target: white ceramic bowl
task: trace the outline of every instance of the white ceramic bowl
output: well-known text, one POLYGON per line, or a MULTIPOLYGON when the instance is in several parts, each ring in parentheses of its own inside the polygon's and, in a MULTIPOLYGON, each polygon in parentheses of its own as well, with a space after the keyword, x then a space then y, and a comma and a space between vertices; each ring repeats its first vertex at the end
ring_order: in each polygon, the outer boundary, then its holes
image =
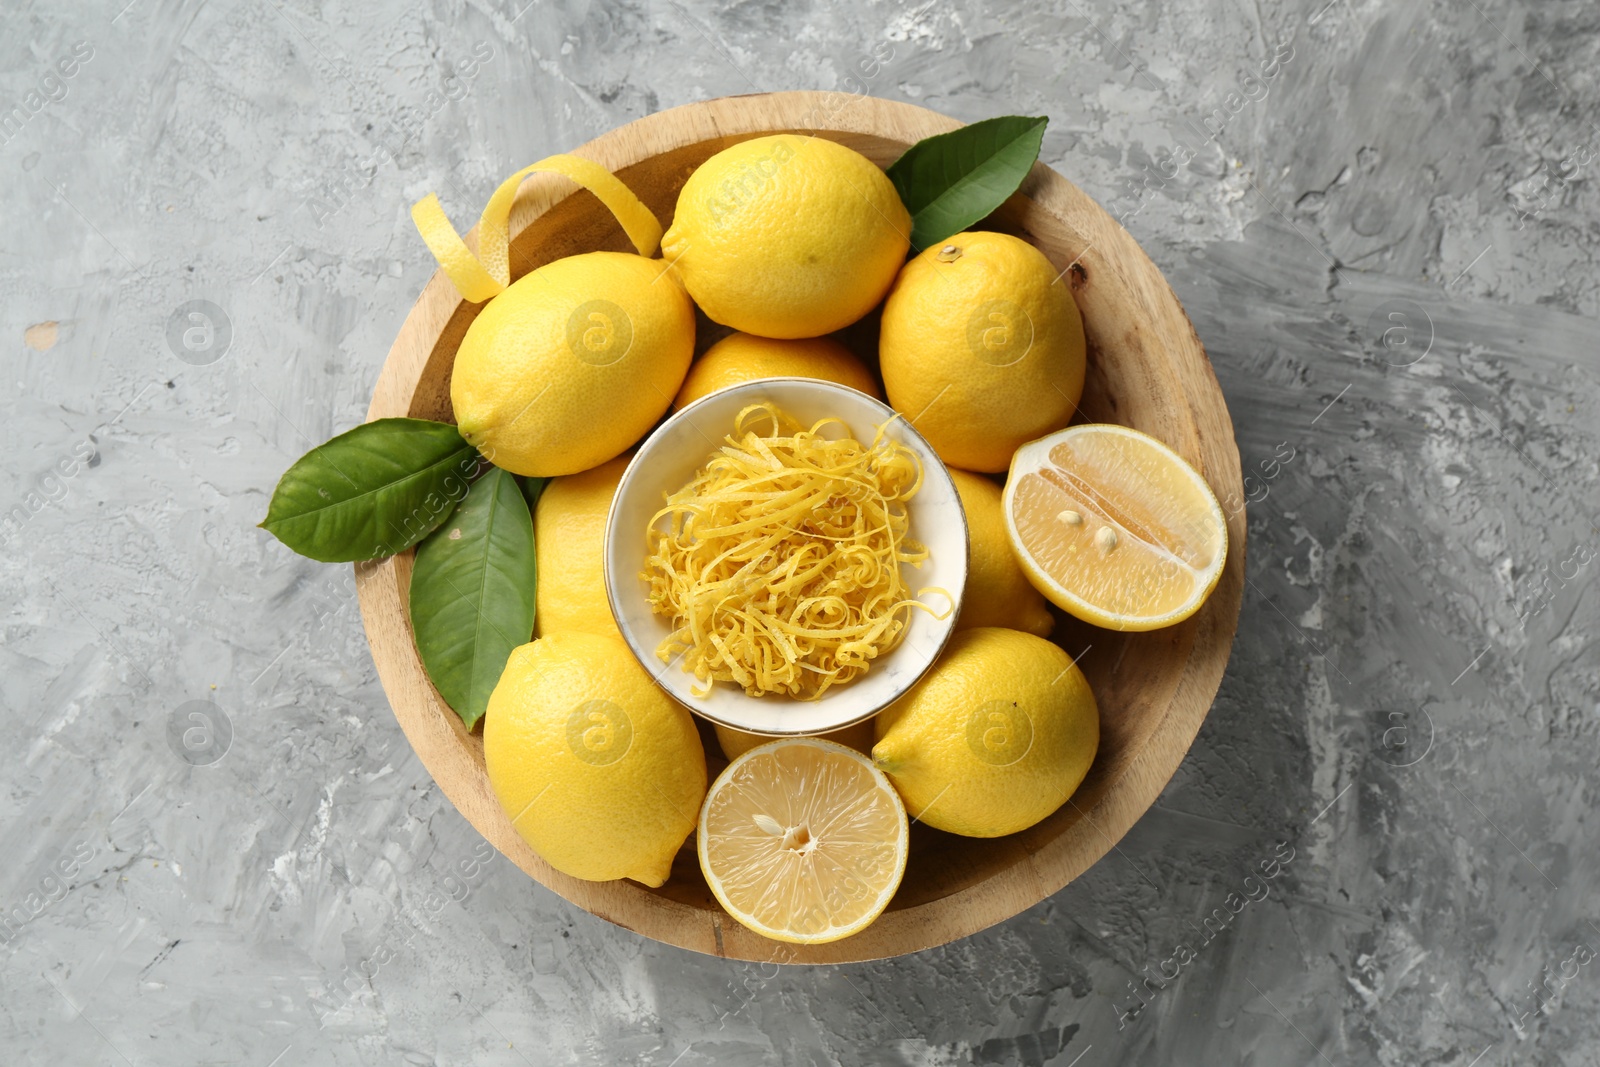
MULTIPOLYGON (((605 541, 605 577, 610 605, 621 632, 637 658, 668 693, 705 719, 744 731, 777 736, 797 736, 835 730, 876 714, 914 684, 934 662, 952 632, 966 581, 968 544, 966 520, 956 488, 934 450, 916 430, 884 403, 846 386, 803 378, 769 378, 742 384, 708 395, 671 416, 640 447, 623 474, 609 513, 605 541), (655 651, 673 629, 668 619, 651 611, 643 573, 648 552, 647 526, 669 494, 685 485, 723 443, 741 409, 766 400, 808 426, 823 418, 839 418, 858 441, 871 442, 879 426, 887 424, 889 437, 915 452, 924 467, 924 483, 909 503, 910 537, 926 546, 930 555, 920 568, 904 571, 910 589, 946 589, 954 602, 943 620, 913 608, 903 641, 854 682, 832 688, 817 700, 803 701, 780 696, 750 697, 736 686, 719 682, 705 698, 693 695, 694 676, 683 669, 681 656, 664 665, 655 651)), ((923 599, 933 607, 942 609, 945 599, 933 592, 923 599)))

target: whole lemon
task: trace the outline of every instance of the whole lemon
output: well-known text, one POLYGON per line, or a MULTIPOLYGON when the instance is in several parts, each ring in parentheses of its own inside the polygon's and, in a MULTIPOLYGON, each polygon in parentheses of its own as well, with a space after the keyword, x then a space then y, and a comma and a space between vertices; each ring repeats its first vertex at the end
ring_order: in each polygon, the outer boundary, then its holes
POLYGON ((1044 638, 1054 629, 1054 621, 1043 595, 1030 583, 1011 546, 1004 515, 1001 488, 983 476, 952 468, 947 469, 956 487, 966 516, 969 538, 969 558, 967 579, 957 626, 962 629, 989 626, 1005 626, 1044 638))
POLYGON ((535 623, 539 636, 570 630, 621 637, 608 602, 603 570, 604 538, 609 508, 630 456, 625 454, 584 472, 551 479, 538 498, 534 518, 537 585, 535 623))
POLYGON ((821 137, 782 133, 741 142, 713 155, 694 171, 679 194, 673 223, 662 239, 662 255, 676 266, 691 297, 712 320, 748 333, 777 338, 815 337, 838 330, 862 317, 884 297, 908 251, 911 220, 891 181, 879 167, 852 150, 821 137))
POLYGON ((689 712, 657 687, 620 638, 563 631, 516 648, 490 698, 484 728, 484 754, 491 786, 522 838, 555 869, 576 878, 599 881, 628 877, 654 888, 666 882, 674 856, 695 825, 708 782, 704 751, 689 712))
POLYGON ((706 395, 751 380, 774 377, 813 378, 842 384, 881 399, 881 393, 872 375, 861 361, 843 345, 830 338, 776 339, 735 332, 711 346, 691 367, 674 404, 674 408, 681 408, 706 395))
POLYGON ((912 816, 936 828, 972 837, 994 837, 1021 831, 1041 821, 1065 803, 1085 777, 1100 741, 1097 705, 1086 681, 1065 651, 1043 638, 1003 628, 979 628, 956 632, 936 665, 907 693, 877 716, 873 761, 891 778, 912 816))
POLYGON ((692 304, 663 262, 625 253, 592 252, 557 260, 523 276, 488 303, 468 329, 458 349, 451 381, 452 404, 460 434, 495 464, 520 475, 555 476, 584 471, 614 457, 638 440, 667 409, 692 359, 695 326, 692 304))
POLYGON ((1081 397, 1085 371, 1085 339, 1078 307, 1052 264, 1037 248, 1014 236, 980 231, 959 234, 919 254, 904 266, 884 304, 879 344, 880 362, 889 403, 911 421, 950 466, 991 473, 1005 470, 1019 445, 1067 426, 1081 397))
MULTIPOLYGON (((724 756, 731 761, 754 747, 779 739, 774 737, 746 732, 715 723, 715 732, 724 756)), ((839 744, 868 755, 875 741, 873 721, 869 719, 840 729, 813 736, 839 744)))

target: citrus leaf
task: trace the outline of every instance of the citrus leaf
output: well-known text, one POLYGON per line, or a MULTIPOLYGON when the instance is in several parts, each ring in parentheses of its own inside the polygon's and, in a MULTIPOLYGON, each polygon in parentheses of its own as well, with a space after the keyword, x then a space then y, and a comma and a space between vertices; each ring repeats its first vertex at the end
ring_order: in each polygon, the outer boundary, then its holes
POLYGON ((913 220, 912 251, 921 251, 960 232, 994 211, 1017 189, 1038 157, 1047 117, 1003 116, 982 121, 917 142, 886 170, 913 220))
POLYGON ((347 562, 380 558, 408 549, 449 517, 483 461, 450 424, 411 418, 388 418, 360 425, 325 442, 297 460, 279 480, 261 526, 297 553, 322 562, 347 562))
POLYGON ((527 500, 530 508, 535 507, 538 499, 546 486, 548 479, 544 477, 530 476, 518 476, 518 481, 527 500))
POLYGON ((492 467, 472 488, 447 522, 417 545, 409 596, 410 614, 418 650, 431 682, 470 730, 482 716, 512 650, 530 640, 534 624, 536 571, 532 520, 527 500, 515 475, 492 467))

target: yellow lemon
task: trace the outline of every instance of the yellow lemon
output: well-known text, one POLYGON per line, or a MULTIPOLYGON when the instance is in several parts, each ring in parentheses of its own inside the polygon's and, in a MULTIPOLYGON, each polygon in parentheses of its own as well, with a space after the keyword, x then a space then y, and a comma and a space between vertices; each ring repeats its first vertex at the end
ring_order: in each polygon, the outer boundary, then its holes
MULTIPOLYGON (((715 732, 724 756, 731 760, 760 745, 778 740, 774 737, 750 733, 716 723, 715 732)), ((861 722, 833 731, 815 736, 855 750, 864 754, 869 753, 875 739, 871 718, 861 722)))
POLYGON ((774 377, 797 377, 818 379, 842 384, 881 399, 881 393, 872 375, 861 361, 839 342, 825 337, 786 340, 734 333, 711 346, 692 366, 674 403, 674 408, 681 408, 706 395, 751 380, 774 377))
POLYGON ((815 337, 835 331, 861 318, 883 298, 908 251, 911 220, 891 181, 879 167, 852 150, 821 137, 779 133, 742 142, 713 155, 696 169, 681 190, 673 223, 662 239, 662 255, 677 268, 690 295, 712 320, 748 333, 777 338, 815 337))
POLYGON ((690 300, 662 262, 624 253, 594 252, 559 259, 522 277, 484 306, 459 345, 451 381, 452 406, 461 435, 497 465, 520 475, 559 476, 586 470, 614 457, 636 442, 668 408, 693 357, 694 317, 690 300))
POLYGON ((902 881, 908 849, 908 824, 905 809, 891 784, 863 754, 822 739, 802 738, 764 744, 736 758, 710 787, 700 814, 697 837, 700 865, 713 894, 734 919, 762 936, 793 943, 820 944, 837 940, 862 930, 881 914, 902 881))
POLYGON ((952 468, 948 471, 956 487, 966 516, 969 536, 969 557, 967 579, 957 626, 962 629, 987 626, 1004 626, 1042 637, 1050 635, 1055 623, 1043 596, 1030 583, 1012 549, 1002 506, 1002 488, 983 476, 952 468))
POLYGON ((1085 371, 1085 338, 1077 305, 1051 262, 1028 242, 1000 233, 967 231, 924 251, 905 265, 884 303, 879 344, 881 370, 890 404, 906 416, 950 466, 986 473, 1005 470, 1019 445, 1068 425, 1081 396, 1085 371))
POLYGON ((492 788, 522 838, 555 869, 576 878, 599 881, 628 877, 652 887, 665 883, 675 854, 694 827, 708 781, 704 752, 689 712, 659 689, 620 638, 563 631, 515 649, 488 703, 484 732, 485 763, 492 788))
POLYGON ((1143 433, 1117 425, 1084 423, 1028 444, 1017 452, 1004 495, 1008 535, 1026 574, 1037 588, 1067 612, 1091 624, 1117 630, 1142 631, 1172 625, 1195 614, 1217 584, 1227 558, 1228 536, 1222 509, 1204 478, 1167 446, 1143 433))
POLYGON ((1042 638, 1005 628, 979 628, 956 632, 936 665, 910 691, 877 716, 873 762, 890 776, 912 816, 936 828, 972 837, 996 837, 1027 829, 1056 811, 1079 786, 1093 761, 1099 742, 1098 710, 1086 680, 1064 650, 1042 638))
POLYGON ((604 536, 610 505, 631 455, 624 454, 587 471, 549 480, 538 499, 534 515, 537 586, 535 623, 539 635, 571 630, 621 637, 610 608, 604 578, 604 536))

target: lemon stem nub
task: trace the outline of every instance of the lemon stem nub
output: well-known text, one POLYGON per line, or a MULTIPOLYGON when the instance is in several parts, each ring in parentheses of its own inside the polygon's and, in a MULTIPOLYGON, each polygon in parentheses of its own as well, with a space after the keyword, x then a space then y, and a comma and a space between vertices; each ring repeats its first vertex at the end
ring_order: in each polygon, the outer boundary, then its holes
POLYGON ((595 195, 617 220, 641 256, 648 258, 657 254, 663 231, 656 217, 622 181, 599 164, 573 155, 561 154, 546 158, 514 173, 495 190, 478 221, 476 254, 448 220, 436 195, 430 194, 412 206, 411 214, 421 236, 448 277, 465 299, 478 303, 491 299, 510 284, 509 249, 509 218, 517 192, 525 178, 536 172, 560 173, 595 195))

